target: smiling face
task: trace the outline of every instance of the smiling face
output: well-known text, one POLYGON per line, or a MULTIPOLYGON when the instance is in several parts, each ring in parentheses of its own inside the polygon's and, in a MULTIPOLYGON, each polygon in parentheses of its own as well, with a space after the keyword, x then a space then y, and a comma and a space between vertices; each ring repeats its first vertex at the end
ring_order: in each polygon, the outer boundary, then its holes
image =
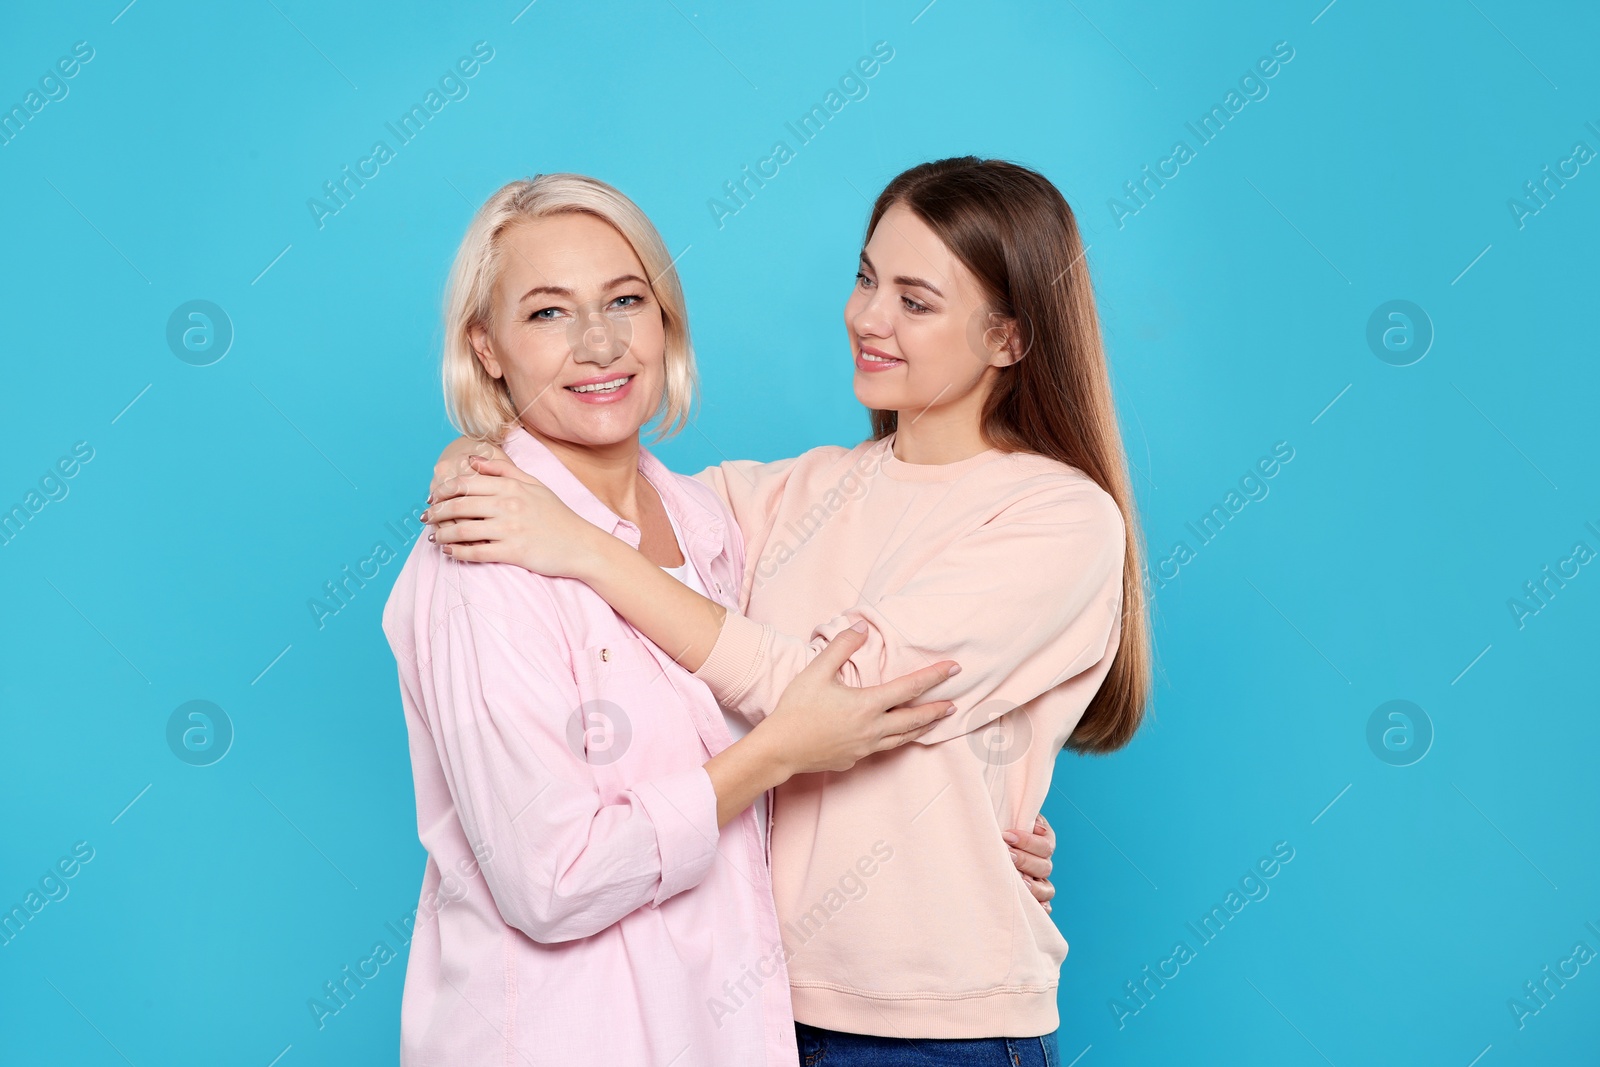
POLYGON ((1004 320, 990 314, 988 300, 975 277, 921 218, 902 204, 895 204, 883 214, 862 252, 855 287, 845 307, 844 318, 855 362, 854 389, 858 400, 868 408, 909 413, 913 419, 930 410, 970 408, 974 419, 1000 368, 1015 360, 1016 346, 1004 320))
POLYGON ((659 409, 665 385, 666 336, 663 315, 637 254, 625 238, 609 224, 590 214, 568 213, 516 221, 501 236, 501 268, 494 289, 489 323, 468 330, 473 349, 489 375, 506 383, 521 425, 540 438, 591 449, 637 440, 639 430, 659 409))

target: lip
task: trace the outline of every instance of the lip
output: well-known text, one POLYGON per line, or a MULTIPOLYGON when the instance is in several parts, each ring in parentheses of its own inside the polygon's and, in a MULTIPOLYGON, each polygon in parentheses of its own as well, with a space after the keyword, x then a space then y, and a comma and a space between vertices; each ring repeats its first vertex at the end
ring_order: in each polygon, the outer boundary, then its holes
POLYGON ((595 376, 566 384, 563 389, 576 400, 589 404, 607 404, 617 402, 626 397, 631 391, 633 383, 638 375, 619 372, 595 376), (573 387, 606 383, 620 379, 628 379, 627 383, 612 392, 600 393, 590 392, 586 393, 573 391, 573 387))
POLYGON ((864 372, 884 372, 905 365, 905 361, 873 347, 865 345, 861 345, 854 362, 857 369, 864 372), (883 363, 866 360, 865 355, 870 355, 894 361, 883 363))

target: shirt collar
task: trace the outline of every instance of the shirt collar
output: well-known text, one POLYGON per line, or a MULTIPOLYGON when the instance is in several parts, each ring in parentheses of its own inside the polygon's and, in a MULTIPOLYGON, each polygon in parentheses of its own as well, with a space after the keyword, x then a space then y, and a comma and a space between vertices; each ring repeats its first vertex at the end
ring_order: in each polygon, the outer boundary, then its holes
MULTIPOLYGON (((506 433, 502 447, 515 465, 547 486, 579 516, 638 549, 641 531, 634 523, 617 515, 587 488, 544 443, 518 425, 506 433)), ((677 476, 641 445, 639 452, 639 470, 657 491, 666 509, 681 529, 688 544, 681 546, 686 553, 696 552, 707 558, 715 556, 722 546, 725 527, 722 517, 684 491, 677 476)))

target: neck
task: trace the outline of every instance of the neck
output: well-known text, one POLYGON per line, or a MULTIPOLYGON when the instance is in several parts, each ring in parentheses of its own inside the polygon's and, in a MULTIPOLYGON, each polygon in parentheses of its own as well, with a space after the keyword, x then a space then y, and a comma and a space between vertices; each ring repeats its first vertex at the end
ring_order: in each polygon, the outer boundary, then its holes
POLYGON ((638 524, 640 517, 638 502, 640 484, 643 479, 638 470, 640 446, 637 434, 613 444, 595 446, 578 444, 550 437, 525 424, 523 428, 532 436, 548 447, 569 471, 603 504, 619 517, 638 524))
POLYGON ((981 432, 981 414, 994 372, 991 367, 980 380, 980 387, 968 390, 965 395, 949 403, 920 409, 898 411, 893 451, 895 458, 911 464, 939 465, 961 461, 981 453, 991 447, 981 432))

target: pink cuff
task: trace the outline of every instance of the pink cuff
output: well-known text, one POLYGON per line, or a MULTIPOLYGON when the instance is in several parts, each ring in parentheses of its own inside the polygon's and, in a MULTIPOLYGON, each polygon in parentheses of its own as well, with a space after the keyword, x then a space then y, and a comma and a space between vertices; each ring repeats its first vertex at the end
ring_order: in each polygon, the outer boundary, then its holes
POLYGON ((758 669, 765 658, 773 637, 770 625, 759 623, 730 610, 726 615, 716 642, 706 660, 694 674, 710 688, 720 703, 732 707, 746 694, 758 676, 758 669))
POLYGON ((720 834, 717 818, 717 798, 709 775, 703 767, 656 778, 635 787, 633 792, 655 828, 661 868, 660 885, 651 905, 658 906, 667 899, 698 884, 706 875, 715 860, 720 834))

